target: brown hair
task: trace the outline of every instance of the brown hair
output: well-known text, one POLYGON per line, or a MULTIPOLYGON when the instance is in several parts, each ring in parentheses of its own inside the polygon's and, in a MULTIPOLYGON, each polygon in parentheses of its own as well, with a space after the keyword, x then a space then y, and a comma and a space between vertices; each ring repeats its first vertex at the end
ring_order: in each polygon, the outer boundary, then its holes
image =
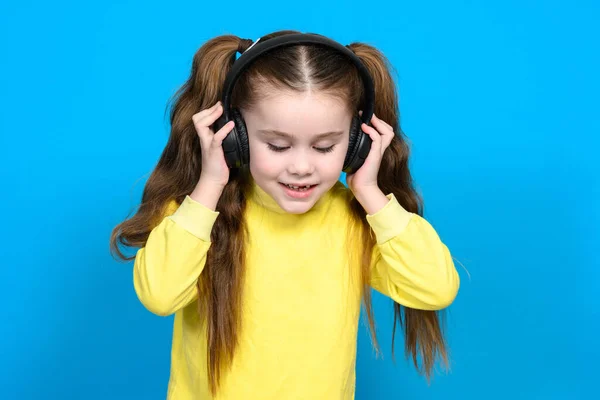
MULTIPOLYGON (((165 148, 144 189, 140 206, 135 215, 116 226, 111 235, 111 250, 123 260, 132 260, 120 251, 118 244, 143 248, 151 231, 164 216, 165 206, 174 199, 178 204, 195 188, 201 172, 200 145, 191 116, 219 101, 225 76, 235 59, 236 51, 247 49, 251 42, 232 35, 222 35, 207 41, 194 55, 190 77, 171 99, 171 133, 165 148)), ((245 223, 242 217, 246 204, 245 196, 250 184, 248 168, 231 171, 229 180, 216 206, 220 214, 214 225, 205 267, 198 280, 200 298, 198 302, 199 312, 206 317, 208 340, 208 365, 210 389, 214 395, 219 385, 222 367, 231 363, 237 343, 244 273, 244 246, 246 235, 245 223)), ((241 108, 251 107, 261 94, 258 88, 270 87, 301 92, 311 88, 333 94, 346 101, 349 108, 355 111, 361 107, 363 89, 359 74, 351 62, 334 50, 314 45, 296 45, 277 49, 258 59, 239 79, 232 94, 232 104, 241 108)), ((392 193, 406 210, 423 216, 423 201, 414 189, 408 165, 409 150, 404 133, 400 129, 396 87, 390 72, 389 62, 379 50, 367 44, 353 43, 348 46, 364 63, 373 77, 375 90, 375 114, 394 128, 397 133, 383 156, 378 176, 378 185, 384 193, 392 193)), ((447 367, 446 345, 438 312, 413 309, 394 303, 393 338, 397 323, 405 329, 405 355, 411 354, 416 368, 429 379, 438 355, 447 367)), ((371 303, 370 268, 372 250, 376 243, 366 219, 366 212, 354 197, 350 204, 355 228, 359 228, 358 239, 362 242, 361 273, 363 302, 374 346, 379 352, 371 303)), ((280 31, 262 37, 261 41, 287 33, 299 33, 294 31, 280 31)))

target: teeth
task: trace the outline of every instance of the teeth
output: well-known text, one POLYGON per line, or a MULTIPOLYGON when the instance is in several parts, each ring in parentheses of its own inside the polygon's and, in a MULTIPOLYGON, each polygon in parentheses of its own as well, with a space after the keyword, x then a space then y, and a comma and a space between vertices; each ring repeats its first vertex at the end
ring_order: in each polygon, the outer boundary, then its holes
POLYGON ((286 186, 295 190, 305 190, 309 189, 311 185, 304 186, 298 187, 300 186, 295 186, 287 184, 285 184, 286 186))

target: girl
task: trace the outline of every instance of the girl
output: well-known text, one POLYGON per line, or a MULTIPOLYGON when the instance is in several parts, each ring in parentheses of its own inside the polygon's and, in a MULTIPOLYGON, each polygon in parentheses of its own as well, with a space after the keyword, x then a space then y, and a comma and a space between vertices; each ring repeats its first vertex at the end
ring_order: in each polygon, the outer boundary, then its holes
MULTIPOLYGON (((371 304, 370 287, 395 301, 395 317, 405 329, 405 352, 412 355, 416 367, 428 377, 438 357, 447 365, 445 342, 436 312, 453 303, 460 282, 449 252, 432 227, 422 216, 422 201, 414 190, 408 166, 409 149, 399 128, 397 96, 386 58, 372 46, 356 43, 342 48, 350 57, 334 47, 311 44, 288 44, 256 57, 251 41, 228 35, 209 40, 194 56, 190 78, 176 94, 171 114, 171 134, 163 154, 146 185, 138 213, 114 228, 110 248, 125 261, 117 243, 138 248, 133 269, 134 288, 141 302, 151 312, 164 316, 175 314, 168 399, 353 399, 355 390, 355 360, 361 297, 364 306, 374 346, 378 350, 371 304), (358 169, 346 166, 355 143, 354 129, 369 140, 358 169), (226 90, 227 81, 232 88, 231 102, 236 108, 231 121, 224 123, 230 116, 226 90), (232 85, 228 73, 238 68, 239 79, 232 85), (255 57, 246 69, 239 68, 242 58, 255 57), (348 189, 338 180, 343 170, 347 171, 348 189), (242 137, 247 137, 247 144, 236 147, 242 137), (240 162, 229 154, 230 150, 242 157, 240 162)), ((259 39, 262 44, 298 32, 280 31, 259 39)))

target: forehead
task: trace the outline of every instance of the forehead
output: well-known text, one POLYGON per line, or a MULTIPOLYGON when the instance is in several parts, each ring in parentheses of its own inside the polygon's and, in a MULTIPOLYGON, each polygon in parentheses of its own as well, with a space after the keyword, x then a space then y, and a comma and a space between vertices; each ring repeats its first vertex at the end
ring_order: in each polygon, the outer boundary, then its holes
POLYGON ((251 109, 246 112, 244 117, 248 125, 249 130, 272 130, 304 136, 310 136, 320 133, 349 129, 352 114, 344 100, 330 94, 315 92, 301 92, 278 91, 267 95, 260 99, 251 109))

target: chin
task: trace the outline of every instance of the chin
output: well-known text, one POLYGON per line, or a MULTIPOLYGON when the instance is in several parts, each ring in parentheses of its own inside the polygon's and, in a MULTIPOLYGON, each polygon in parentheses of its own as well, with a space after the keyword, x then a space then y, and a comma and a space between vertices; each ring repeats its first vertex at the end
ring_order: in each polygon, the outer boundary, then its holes
POLYGON ((313 201, 309 204, 303 203, 305 204, 291 204, 287 202, 286 202, 282 204, 281 202, 277 202, 279 206, 280 207, 286 212, 290 214, 303 214, 309 211, 314 205, 313 201))
POLYGON ((330 185, 321 181, 315 189, 315 191, 310 197, 302 199, 295 199, 291 198, 284 193, 283 193, 279 183, 276 183, 277 187, 271 194, 272 197, 281 209, 287 213, 292 214, 303 214, 311 210, 325 193, 335 182, 330 185))

